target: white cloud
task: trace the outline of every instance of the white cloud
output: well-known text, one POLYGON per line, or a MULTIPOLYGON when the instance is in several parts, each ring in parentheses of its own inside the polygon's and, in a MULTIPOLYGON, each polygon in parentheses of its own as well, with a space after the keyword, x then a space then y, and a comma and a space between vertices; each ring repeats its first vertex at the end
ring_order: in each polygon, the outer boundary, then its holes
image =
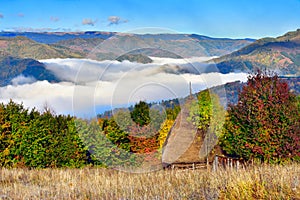
POLYGON ((217 56, 213 56, 211 57, 194 57, 181 59, 171 58, 166 58, 154 57, 150 57, 153 61, 154 63, 159 64, 183 64, 199 62, 203 62, 208 61, 214 58, 217 58, 217 56))
POLYGON ((9 28, 7 31, 23 32, 43 32, 58 31, 60 30, 60 28, 52 29, 54 28, 50 28, 44 27, 46 28, 40 28, 24 27, 12 27, 13 28, 9 28))
POLYGON ((17 85, 30 84, 35 82, 37 80, 33 77, 25 77, 24 75, 20 75, 16 77, 11 80, 12 85, 17 85))
POLYGON ((126 23, 129 21, 125 19, 120 18, 122 17, 116 16, 110 16, 108 17, 109 25, 108 23, 109 27, 111 25, 117 25, 122 23, 126 23))
POLYGON ((5 87, 0 88, 1 100, 2 102, 6 102, 10 99, 12 99, 16 102, 20 103, 23 102, 25 107, 36 108, 41 110, 46 103, 50 105, 58 113, 65 113, 63 114, 71 113, 72 109, 72 97, 74 88, 73 84, 68 83, 52 84, 46 81, 39 81, 34 83, 15 86, 10 85, 5 87))
POLYGON ((82 20, 82 25, 87 25, 94 26, 96 24, 97 20, 93 20, 89 18, 86 18, 82 20))
POLYGON ((85 59, 49 59, 40 61, 45 63, 48 69, 55 73, 58 77, 65 81, 61 83, 49 83, 46 81, 40 81, 29 84, 31 80, 20 76, 14 80, 14 85, 0 88, 0 93, 1 101, 6 101, 11 98, 19 102, 23 101, 25 106, 42 109, 45 103, 51 106, 57 113, 70 114, 87 117, 95 116, 101 111, 110 109, 110 106, 115 107, 122 105, 129 105, 140 100, 155 101, 184 97, 189 94, 189 82, 192 82, 193 93, 212 86, 218 85, 237 80, 246 81, 247 74, 240 73, 220 74, 216 72, 207 74, 187 73, 192 68, 208 67, 204 65, 193 66, 199 62, 191 63, 186 63, 186 59, 173 59, 170 65, 166 65, 167 61, 157 60, 153 63, 147 64, 134 63, 127 61, 120 62, 116 61, 97 61, 85 59), (28 84, 18 85, 21 83, 26 83, 28 84), (180 71, 182 67, 185 71, 180 71))

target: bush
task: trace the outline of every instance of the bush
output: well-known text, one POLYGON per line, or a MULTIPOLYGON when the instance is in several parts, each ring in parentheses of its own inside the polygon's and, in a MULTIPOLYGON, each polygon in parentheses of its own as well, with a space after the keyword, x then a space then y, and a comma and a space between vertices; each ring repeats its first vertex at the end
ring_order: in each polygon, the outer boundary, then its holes
POLYGON ((86 150, 78 135, 77 134, 73 118, 69 116, 54 115, 48 111, 42 114, 35 110, 28 111, 28 109, 25 109, 22 104, 17 104, 11 101, 7 105, 1 104, 0 109, 0 166, 5 167, 27 167, 34 168, 57 167, 79 167, 84 165, 87 161, 86 154, 86 150))

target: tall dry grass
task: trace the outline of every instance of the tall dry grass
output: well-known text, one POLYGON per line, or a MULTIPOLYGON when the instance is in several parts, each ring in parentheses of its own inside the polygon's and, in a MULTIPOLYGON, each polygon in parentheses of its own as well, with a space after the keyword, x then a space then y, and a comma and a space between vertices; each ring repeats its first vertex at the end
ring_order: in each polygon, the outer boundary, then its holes
POLYGON ((121 200, 130 199, 216 199, 300 199, 300 165, 298 164, 283 166, 263 166, 246 169, 226 171, 211 172, 205 171, 188 171, 170 170, 136 174, 128 173, 112 170, 95 168, 73 169, 45 169, 37 170, 15 169, 0 169, 0 199, 117 199, 121 200))

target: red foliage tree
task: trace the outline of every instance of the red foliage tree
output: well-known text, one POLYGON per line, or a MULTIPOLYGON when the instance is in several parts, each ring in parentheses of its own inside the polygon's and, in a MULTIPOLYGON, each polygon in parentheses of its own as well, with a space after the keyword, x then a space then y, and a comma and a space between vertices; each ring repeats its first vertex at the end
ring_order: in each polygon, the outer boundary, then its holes
POLYGON ((239 95, 239 99, 237 105, 230 105, 228 109, 228 115, 226 120, 222 137, 220 138, 220 142, 224 150, 229 154, 245 158, 247 160, 254 158, 267 162, 281 162, 287 159, 299 160, 300 156, 300 132, 299 128, 300 124, 299 110, 297 104, 297 100, 295 95, 289 91, 288 84, 277 76, 270 76, 266 73, 259 72, 254 75, 249 77, 246 85, 239 95))
POLYGON ((158 136, 159 136, 158 132, 152 127, 150 125, 144 126, 143 126, 134 125, 129 127, 129 135, 128 137, 130 141, 130 151, 134 153, 144 154, 145 153, 150 153, 155 151, 158 150, 159 146, 158 136))

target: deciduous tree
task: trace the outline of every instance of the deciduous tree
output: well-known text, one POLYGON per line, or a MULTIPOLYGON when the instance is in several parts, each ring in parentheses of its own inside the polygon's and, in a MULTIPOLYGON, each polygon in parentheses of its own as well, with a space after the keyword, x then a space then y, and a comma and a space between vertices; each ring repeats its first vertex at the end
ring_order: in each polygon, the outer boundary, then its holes
POLYGON ((289 91, 288 84, 276 75, 269 75, 264 72, 259 71, 255 74, 248 77, 248 81, 240 93, 237 105, 230 105, 228 111, 227 117, 222 138, 221 137, 220 143, 228 154, 241 157, 247 160, 254 158, 267 162, 281 162, 288 159, 299 159, 300 155, 300 138, 299 125, 300 127, 299 109, 295 95, 289 91))

